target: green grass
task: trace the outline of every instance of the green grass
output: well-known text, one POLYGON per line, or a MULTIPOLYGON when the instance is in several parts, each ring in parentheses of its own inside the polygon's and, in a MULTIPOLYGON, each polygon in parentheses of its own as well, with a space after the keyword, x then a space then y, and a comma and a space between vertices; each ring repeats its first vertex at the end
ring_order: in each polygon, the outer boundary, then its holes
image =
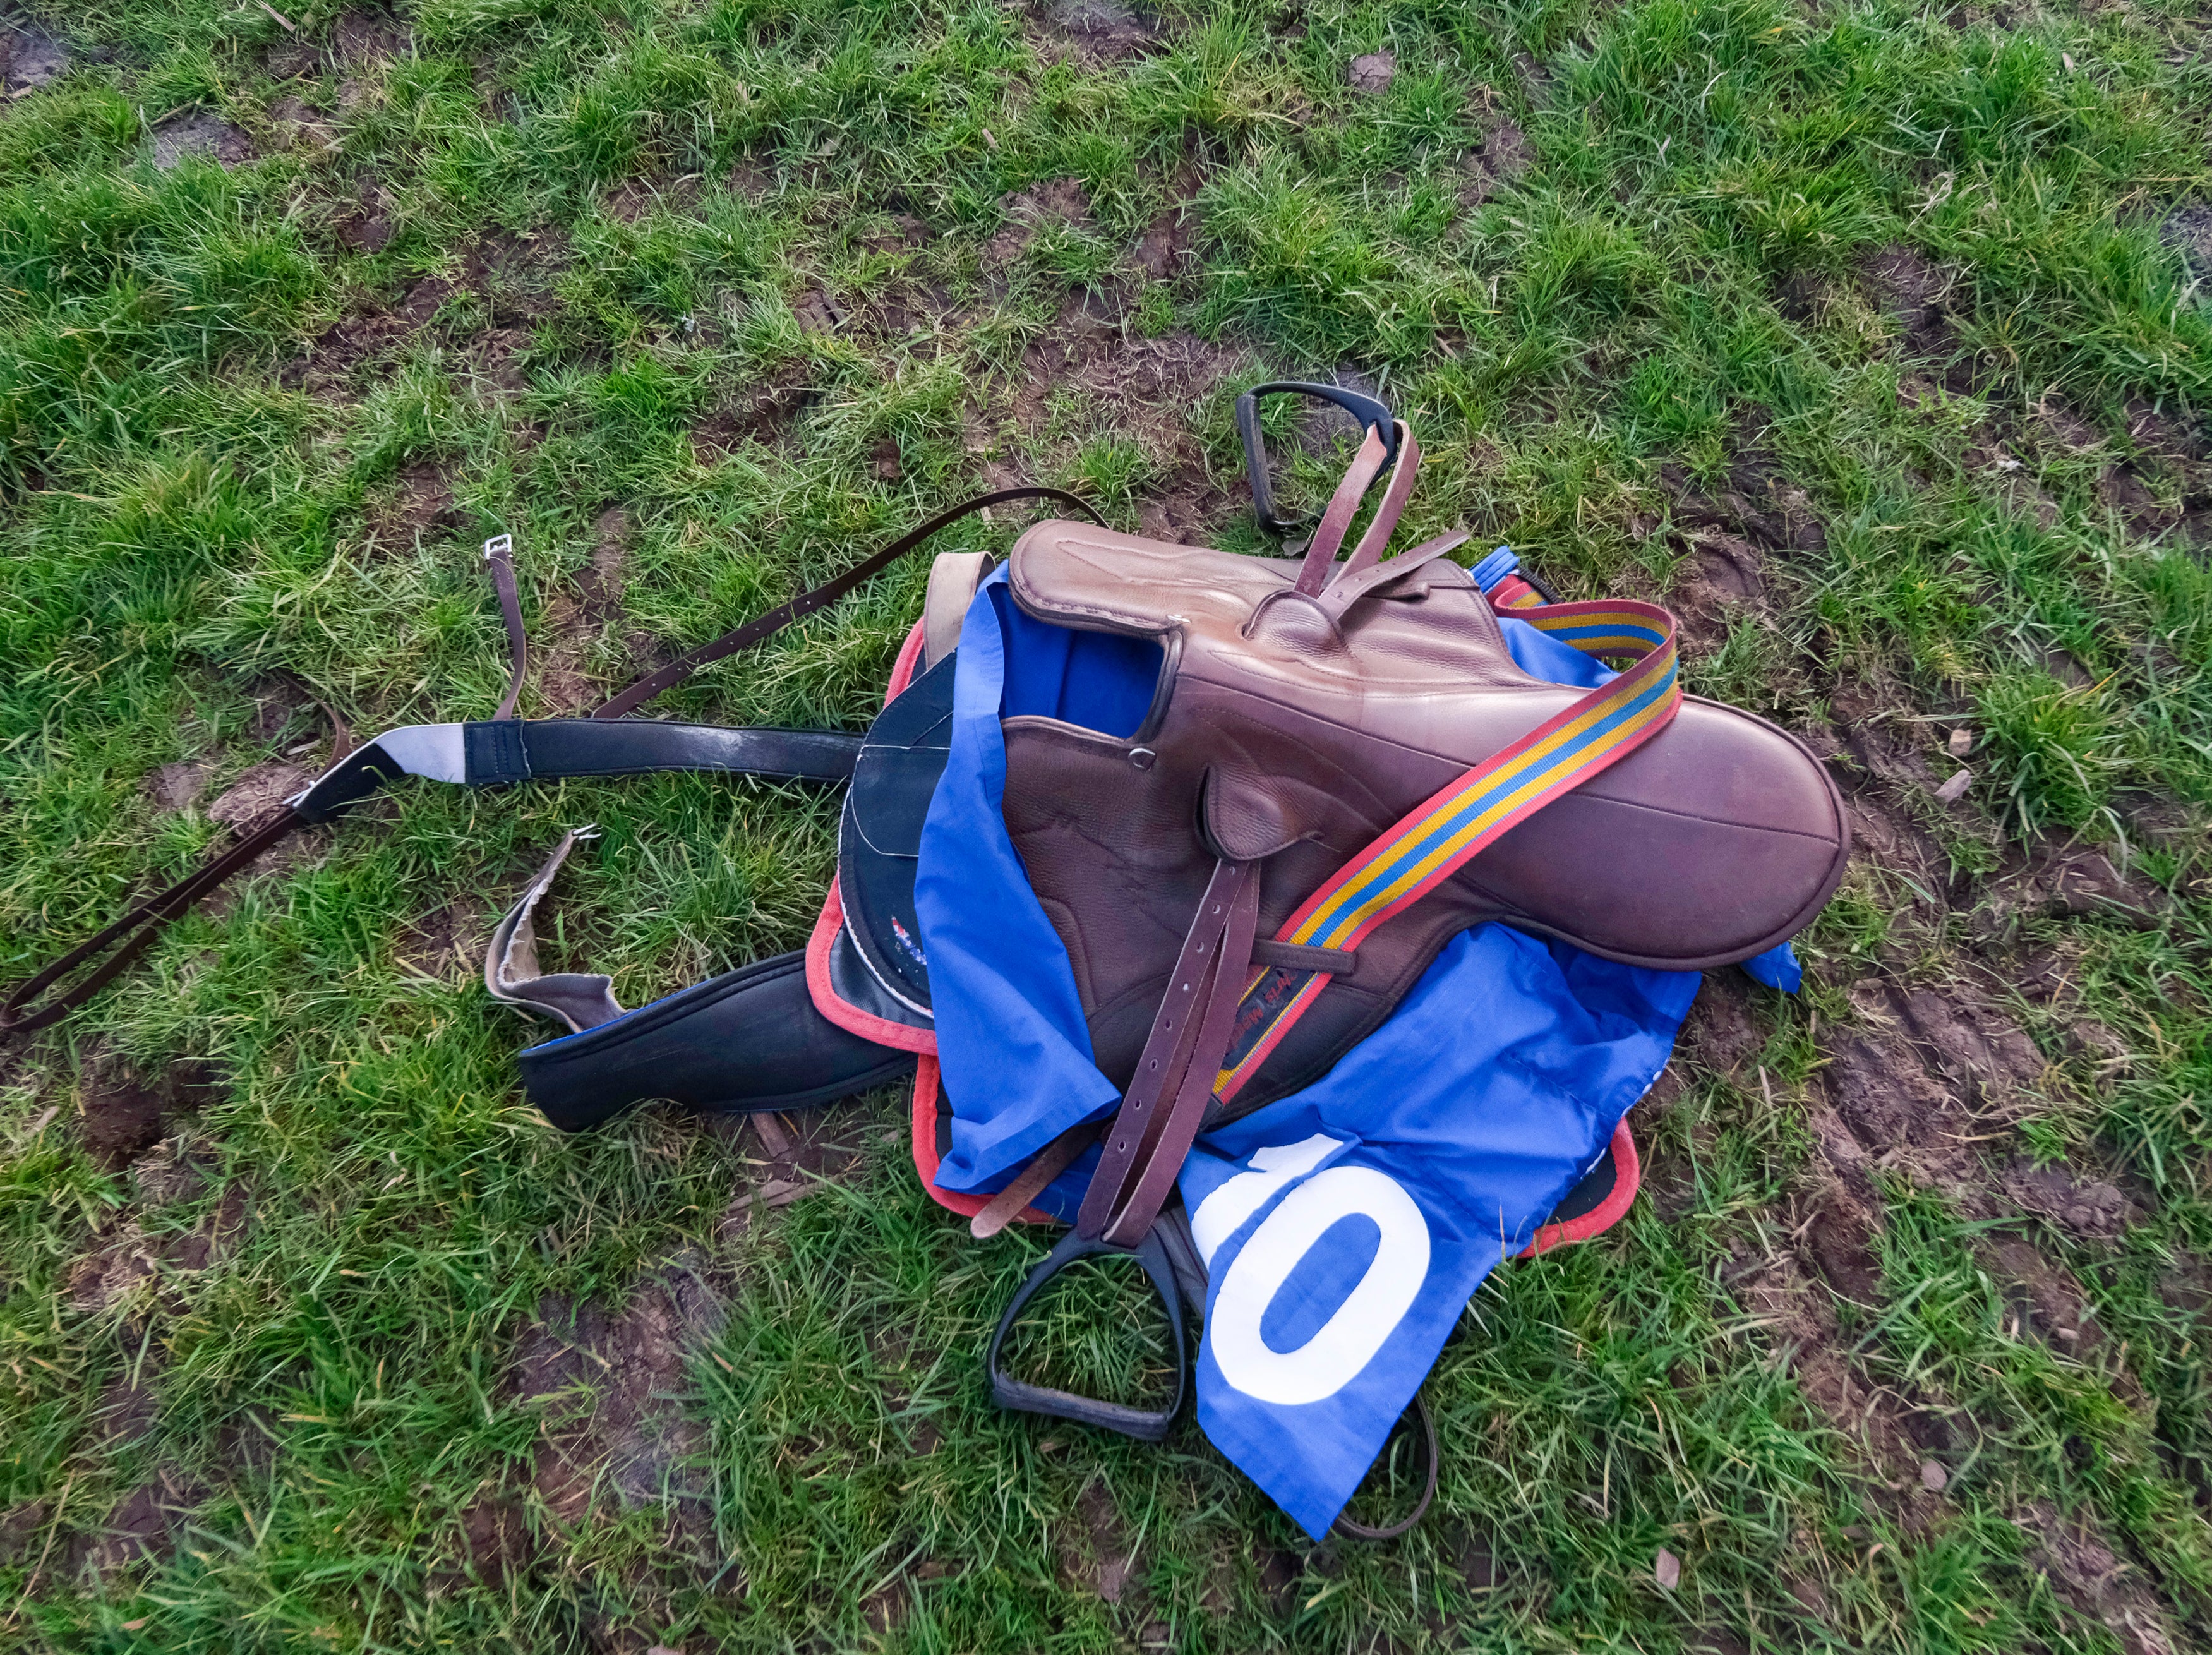
MULTIPOLYGON (((1754 997, 1741 1051, 1694 1026, 1671 1101, 1638 1116, 1652 1193, 1613 1235, 1486 1283, 1430 1389, 1446 1446, 1437 1513, 1403 1542, 1314 1549, 1185 1422, 1162 1450, 994 1410, 980 1374, 983 1340, 1041 1241, 977 1243, 916 1190, 892 1095, 845 1111, 859 1157, 825 1191, 727 1231, 759 1145, 657 1111, 562 1141, 522 1104, 511 1059, 530 1031, 418 939, 433 916, 471 946, 564 827, 599 823, 548 916, 548 955, 613 973, 625 1004, 805 940, 833 861, 836 800, 805 788, 673 778, 469 796, 415 788, 313 837, 307 856, 184 922, 88 1013, 0 1062, 0 1646, 66 1650, 1262 1650, 2134 1652, 2212 1642, 2212 912, 2204 888, 2212 770, 2210 262, 2173 216, 2211 190, 2212 82, 2202 19, 2167 0, 2089 11, 1706 0, 1168 9, 1149 46, 1119 58, 1072 51, 1042 6, 428 0, 399 17, 174 0, 38 9, 76 53, 70 73, 0 110, 0 977, 20 977, 222 839, 204 806, 256 763, 317 763, 319 715, 264 715, 282 672, 362 729, 491 714, 506 681, 500 620, 474 545, 509 530, 539 642, 609 692, 652 650, 706 640, 1001 473, 1080 487, 1126 527, 1162 499, 1196 500, 1224 545, 1258 546, 1235 498, 1234 391, 1272 374, 1364 373, 1416 426, 1428 455, 1407 535, 1466 523, 1570 591, 1699 595, 1699 501, 1727 502, 1748 456, 1803 497, 1826 544, 1764 546, 1761 589, 1692 652, 1693 681, 1805 733, 1887 743, 1838 772, 1925 856, 1870 849, 1808 940, 1805 998, 1754 997), (2047 1063, 2027 1098, 1963 1127, 1972 1176, 1948 1183, 1909 1157, 1858 1176, 1869 1294, 1839 1300, 1809 1260, 1807 1221, 1835 1196, 1828 1078, 1872 978, 1956 997, 2024 1030, 2047 1063), (655 1406, 696 1421, 696 1500, 550 1508, 514 1357, 547 1294, 620 1312, 680 1254, 726 1303, 655 1406), (123 1063, 151 1081, 187 1059, 215 1065, 214 1092, 162 1129, 205 1179, 175 1201, 93 1155, 83 1110, 123 1063), (2129 1208, 2099 1237, 1990 1196, 2036 1164, 2114 1182, 2129 1208), (2023 896, 2069 841, 2121 863, 2147 920, 2023 896), (2070 1343, 2028 1319, 1992 1248, 2024 1238, 2100 1330, 2070 1343), (87 1570, 101 1530, 149 1487, 178 1506, 154 1561, 87 1570), (197 107, 246 135, 256 159, 152 165, 153 131, 197 107), (87 1294, 84 1262, 133 1237, 173 1262, 123 1292, 87 1294), (1150 276, 1128 250, 1180 198, 1197 214, 1188 259, 1150 276), (1005 197, 1066 178, 1088 210, 1012 235, 1005 197), (1510 120, 1531 165, 1465 205, 1473 155, 1510 120), (624 513, 618 613, 583 601, 606 508, 624 513), (349 367, 319 338, 406 302, 422 310, 349 367), (1973 789, 1949 812, 1929 799, 1951 728, 1972 732, 1973 789), (173 1255, 237 1190, 251 1219, 198 1270, 173 1255), (182 760, 208 766, 196 806, 158 811, 141 778, 182 760), (1890 1449, 1824 1400, 1822 1372, 1852 1374, 1890 1449), (469 1527, 502 1500, 526 1536, 501 1563, 469 1527), (1397 76, 1379 97, 1346 88, 1350 58, 1391 50, 1397 76), (2127 1567, 2100 1582, 2039 1512, 2127 1567), (1146 351, 1189 350, 1207 371, 1144 380, 1146 351), (1056 367, 1084 298, 1114 322, 1056 367), (1100 1594, 1098 1561, 1133 1554, 1118 1603, 1100 1594), (134 1375, 151 1417, 113 1423, 134 1375), (1926 295, 1881 275, 1901 246, 1926 295)), ((863 726, 921 599, 916 565, 668 698, 661 711, 731 721, 863 726)), ((1163 1349, 1134 1284, 1056 1292, 1018 1355, 1025 1372, 1155 1394, 1163 1349)), ((1302 454, 1292 491, 1324 490, 1330 462, 1302 454)))

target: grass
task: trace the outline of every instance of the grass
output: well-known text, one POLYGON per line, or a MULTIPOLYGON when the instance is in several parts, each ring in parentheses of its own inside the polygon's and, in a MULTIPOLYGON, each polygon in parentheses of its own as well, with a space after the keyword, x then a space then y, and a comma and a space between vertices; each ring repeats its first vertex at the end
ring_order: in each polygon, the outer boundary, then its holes
MULTIPOLYGON (((2202 18, 2169 0, 2100 9, 1705 0, 1218 8, 428 0, 404 13, 101 0, 34 15, 72 63, 0 109, 0 975, 20 976, 223 839, 206 807, 252 766, 319 762, 330 707, 358 729, 490 714, 506 679, 499 619, 474 544, 510 530, 544 667, 526 712, 719 633, 991 478, 1070 484, 1128 527, 1158 509, 1249 550, 1230 399, 1269 374, 1361 374, 1413 421, 1429 456, 1408 534, 1467 523, 1572 593, 1664 593, 1692 622, 1693 679, 1824 743, 1862 818, 1859 866, 1808 939, 1801 1001, 1716 983, 1639 1128, 1650 1190, 1620 1230, 1485 1284, 1430 1388, 1446 1448, 1437 1513, 1402 1542, 1312 1548, 1185 1422, 1160 1450, 995 1411, 980 1378, 983 1340, 1040 1240, 975 1243, 915 1189, 895 1096, 846 1110, 829 1188, 746 1220, 764 1141, 647 1110, 586 1139, 556 1140, 522 1104, 511 1063, 525 1027, 488 1007, 465 956, 562 828, 601 824, 552 905, 548 954, 612 972, 626 1004, 805 940, 834 860, 836 799, 804 788, 673 778, 481 795, 404 789, 197 916, 80 1019, 0 1059, 0 1645, 64 1650, 713 1649, 2152 1652, 2212 1641, 2212 972, 2204 881, 2212 733, 2212 321, 2202 215, 2212 85, 2202 18), (720 1302, 667 1365, 584 1385, 606 1430, 619 1389, 661 1431, 666 1497, 562 1499, 520 1353, 592 1303, 623 1351, 676 1258, 720 1302), (1947 1138, 1850 1150, 1850 1042, 1937 1087, 1947 1138), (1867 984, 1928 996, 2033 1055, 2009 1084, 1953 1036, 1882 1022, 1867 984), (198 111, 243 143, 157 168, 154 148, 198 111), (2047 1175, 2125 1202, 2109 1223, 2034 1199, 2047 1175), (117 1147, 113 1111, 167 1085, 160 1122, 117 1147), (1954 727, 1972 742, 1965 802, 1936 806, 1954 727), (1374 97, 1347 88, 1352 57, 1389 50, 1396 76, 1374 97), (183 808, 158 806, 145 778, 197 765, 183 808), (2098 855, 2125 907, 2067 895, 2098 855), (1750 591, 1715 585, 1720 553, 1756 568, 1750 591)), ((667 699, 672 715, 861 727, 921 600, 916 565, 667 699)), ((1054 1294, 1017 1361, 1062 1384, 1160 1372, 1140 1285, 1101 1280, 1054 1294)), ((1332 464, 1277 429, 1307 499, 1332 464)))

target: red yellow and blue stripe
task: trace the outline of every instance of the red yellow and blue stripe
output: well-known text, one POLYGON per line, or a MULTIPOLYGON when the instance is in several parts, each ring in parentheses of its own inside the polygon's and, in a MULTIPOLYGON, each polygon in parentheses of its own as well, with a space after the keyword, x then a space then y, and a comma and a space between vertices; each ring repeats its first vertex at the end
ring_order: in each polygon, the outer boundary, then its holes
MULTIPOLYGON (((1680 703, 1674 624, 1666 609, 1622 600, 1547 605, 1529 587, 1528 603, 1516 593, 1492 592, 1493 604, 1512 609, 1516 618, 1594 657, 1632 662, 1616 677, 1429 798, 1347 863, 1301 905, 1278 933, 1278 941, 1346 950, 1428 893, 1502 835, 1643 745, 1671 721, 1680 703)), ((1214 1092, 1224 1102, 1246 1083, 1332 978, 1315 973, 1289 993, 1293 979, 1279 970, 1260 972, 1248 988, 1229 1066, 1219 1071, 1214 1092)))

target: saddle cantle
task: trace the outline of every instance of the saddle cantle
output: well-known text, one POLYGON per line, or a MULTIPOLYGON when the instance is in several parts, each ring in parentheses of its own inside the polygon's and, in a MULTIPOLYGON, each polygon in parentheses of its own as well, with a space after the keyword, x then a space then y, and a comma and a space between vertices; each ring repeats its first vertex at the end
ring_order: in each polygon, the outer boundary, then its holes
MULTIPOLYGON (((1437 555, 1445 541, 1388 560, 1353 558, 1322 591, 1300 589, 1311 560, 1268 559, 1164 544, 1075 522, 1048 521, 1028 530, 1011 552, 1011 595, 1030 616, 1063 626, 1153 639, 1160 648, 1158 686, 1139 728, 1116 734, 1036 715, 1006 718, 1005 819, 1036 892, 1068 951, 1102 1072, 1130 1087, 1209 883, 1231 864, 1255 869, 1258 938, 1267 939, 1331 876, 1426 799, 1573 706, 1586 692, 1534 678, 1515 664, 1490 603, 1465 570, 1437 555)), ((1788 733, 1742 710, 1686 697, 1660 733, 1498 837, 1420 900, 1364 935, 1350 959, 1310 959, 1279 942, 1253 946, 1253 970, 1333 970, 1318 998, 1232 1095, 1208 1100, 1206 1124, 1237 1117, 1311 1081, 1381 1022, 1451 935, 1498 920, 1620 962, 1690 970, 1748 959, 1786 940, 1810 920, 1840 882, 1849 852, 1848 823, 1833 786, 1815 758, 1788 733)))

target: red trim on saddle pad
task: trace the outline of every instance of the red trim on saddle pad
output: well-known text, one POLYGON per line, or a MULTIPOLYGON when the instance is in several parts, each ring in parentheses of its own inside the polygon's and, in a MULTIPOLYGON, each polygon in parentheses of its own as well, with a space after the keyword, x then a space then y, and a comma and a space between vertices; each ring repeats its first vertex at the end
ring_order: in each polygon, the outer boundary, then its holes
MULTIPOLYGON (((923 1055, 918 1062, 913 1092, 911 1132, 913 1157, 924 1190, 937 1203, 959 1214, 971 1218, 984 1209, 993 1197, 987 1194, 970 1194, 944 1190, 934 1180, 942 1159, 937 1147, 938 1111, 940 1096, 939 1064, 933 1055, 923 1055)), ((1033 1206, 1024 1208, 1014 1222, 1047 1224, 1057 1221, 1033 1206)))
POLYGON ((1540 1227, 1533 1242, 1518 1256, 1524 1258, 1595 1237, 1618 1222, 1629 1210, 1640 1187, 1640 1161, 1625 1118, 1616 1126, 1610 1145, 1615 1171, 1613 1189, 1601 1203, 1578 1218, 1540 1227))

